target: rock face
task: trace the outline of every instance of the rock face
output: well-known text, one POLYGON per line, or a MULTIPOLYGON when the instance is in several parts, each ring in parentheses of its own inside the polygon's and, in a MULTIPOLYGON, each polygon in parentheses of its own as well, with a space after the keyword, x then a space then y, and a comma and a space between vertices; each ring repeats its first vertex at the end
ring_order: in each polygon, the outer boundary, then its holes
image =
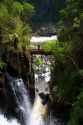
POLYGON ((12 107, 14 104, 12 106, 12 103, 10 103, 15 101, 10 101, 13 99, 12 96, 10 88, 6 85, 8 84, 5 84, 5 80, 1 74, 0 76, 0 111, 1 109, 3 113, 4 110, 5 115, 7 112, 7 116, 9 114, 13 114, 11 115, 15 114, 15 113, 12 107), (9 96, 9 94, 11 96, 11 100, 9 96))
POLYGON ((49 94, 39 93, 39 95, 43 101, 42 102, 43 105, 47 104, 49 100, 49 94))
POLYGON ((27 51, 26 49, 23 45, 22 47, 22 51, 19 50, 17 46, 18 43, 15 41, 13 42, 9 41, 11 42, 4 45, 4 49, 1 55, 0 55, 3 61, 7 64, 7 69, 6 67, 5 71, 2 71, 2 76, 0 71, 0 107, 2 110, 6 110, 4 112, 8 113, 7 114, 12 116, 12 115, 18 118, 19 120, 20 118, 20 116, 22 120, 22 116, 19 115, 22 114, 20 109, 18 107, 10 86, 8 85, 9 81, 11 82, 12 79, 10 77, 10 80, 6 79, 4 77, 4 72, 8 72, 13 78, 22 78, 25 84, 25 85, 29 92, 31 100, 33 101, 34 99, 35 94, 34 87, 34 79, 32 69, 32 65, 31 56, 29 52, 29 48, 27 51))
POLYGON ((35 95, 34 86, 34 79, 32 69, 31 55, 30 54, 28 49, 26 52, 26 49, 23 45, 22 50, 23 51, 19 51, 18 47, 17 49, 17 44, 15 47, 13 44, 11 45, 10 46, 8 42, 8 46, 7 44, 4 50, 4 54, 3 52, 2 58, 7 65, 6 71, 10 73, 9 74, 13 76, 13 77, 22 78, 27 88, 28 90, 29 88, 30 94, 30 95, 33 101, 35 95))
MULTIPOLYGON (((24 92, 27 92, 25 91, 26 89, 24 83, 22 79, 13 78, 7 71, 4 75, 5 81, 5 88, 7 95, 7 97, 9 101, 6 103, 8 104, 7 107, 8 111, 6 112, 10 111, 10 114, 14 115, 22 124, 24 123, 24 119, 23 110, 21 109, 25 108, 23 106, 23 102, 25 94, 24 92), (22 105, 23 108, 21 108, 22 105)), ((25 102, 24 105, 25 107, 25 102)))

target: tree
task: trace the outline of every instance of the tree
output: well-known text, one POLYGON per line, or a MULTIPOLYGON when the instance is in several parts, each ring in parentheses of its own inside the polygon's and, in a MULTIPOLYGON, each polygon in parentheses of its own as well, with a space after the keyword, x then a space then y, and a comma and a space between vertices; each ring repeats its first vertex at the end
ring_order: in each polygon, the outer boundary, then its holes
MULTIPOLYGON (((61 19, 59 23, 58 38, 58 45, 56 48, 56 44, 53 46, 51 46, 50 50, 53 50, 53 66, 51 86, 51 89, 54 95, 54 99, 58 98, 57 99, 58 104, 59 103, 63 103, 64 104, 69 105, 72 107, 70 111, 70 118, 67 124, 70 125, 82 125, 83 123, 83 115, 82 117, 83 109, 83 100, 82 102, 83 94, 83 55, 83 16, 83 7, 82 0, 67 0, 67 5, 65 9, 63 9, 60 11, 61 15, 61 19)), ((45 48, 49 48, 49 45, 46 45, 45 48)))
POLYGON ((0 56, 4 54, 2 53, 6 53, 6 51, 12 48, 15 50, 17 47, 18 49, 18 51, 22 52, 22 48, 24 47, 27 52, 27 48, 29 51, 29 40, 31 36, 30 33, 31 35, 31 29, 28 22, 29 20, 30 15, 34 13, 34 7, 30 4, 26 2, 25 4, 25 2, 21 3, 16 0, 2 0, 4 1, 0 1, 0 49, 1 47, 0 52, 0 56), (27 12, 27 17, 26 15, 27 12))

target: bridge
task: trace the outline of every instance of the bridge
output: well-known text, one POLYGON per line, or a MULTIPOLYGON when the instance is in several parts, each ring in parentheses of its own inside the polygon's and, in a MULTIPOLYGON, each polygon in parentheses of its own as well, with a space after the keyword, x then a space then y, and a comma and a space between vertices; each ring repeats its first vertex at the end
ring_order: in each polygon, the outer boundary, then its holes
POLYGON ((41 37, 34 36, 31 38, 30 43, 30 53, 31 55, 34 54, 49 55, 53 54, 51 53, 53 52, 45 52, 42 48, 42 44, 50 41, 57 40, 57 36, 55 35, 56 36, 47 37, 43 37, 39 36, 41 37))
POLYGON ((53 53, 51 52, 46 52, 41 48, 36 49, 34 48, 30 48, 30 54, 33 55, 31 54, 36 54, 47 55, 51 55, 53 53))

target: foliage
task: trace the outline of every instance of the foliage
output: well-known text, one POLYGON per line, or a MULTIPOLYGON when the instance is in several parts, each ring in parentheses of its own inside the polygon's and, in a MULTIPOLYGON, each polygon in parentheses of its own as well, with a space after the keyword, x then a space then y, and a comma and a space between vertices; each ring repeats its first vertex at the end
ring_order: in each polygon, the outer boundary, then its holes
POLYGON ((59 46, 59 42, 56 40, 57 41, 53 40, 52 41, 48 41, 42 45, 43 50, 46 52, 54 52, 55 49, 59 46))
POLYGON ((43 64, 43 59, 42 61, 41 57, 37 56, 39 57, 37 57, 34 59, 34 63, 39 66, 43 64))
POLYGON ((25 2, 23 6, 24 12, 25 10, 27 14, 29 13, 33 14, 31 13, 34 13, 35 9, 34 11, 34 6, 33 6, 29 3, 25 2))
POLYGON ((81 85, 81 77, 79 73, 78 72, 78 71, 73 70, 72 72, 72 69, 66 69, 64 72, 62 80, 62 83, 60 83, 59 88, 59 93, 58 91, 59 99, 60 100, 63 102, 71 104, 74 102, 77 97, 78 93, 79 93, 82 86, 81 85), (69 93, 72 92, 72 94, 69 93))
POLYGON ((73 105, 73 109, 71 115, 71 117, 68 123, 68 125, 79 125, 77 124, 82 125, 83 123, 83 89, 82 92, 80 92, 79 96, 78 96, 76 101, 75 101, 73 105))
POLYGON ((34 69, 36 74, 42 74, 43 73, 45 68, 44 69, 42 65, 44 64, 44 60, 43 60, 42 56, 35 56, 34 59, 34 69))
MULTIPOLYGON (((53 48, 53 68, 52 75, 53 79, 52 80, 51 87, 53 91, 54 95, 56 95, 58 99, 56 100, 58 101, 72 106, 72 108, 70 111, 70 120, 68 121, 68 125, 82 125, 83 123, 83 84, 83 27, 83 7, 82 0, 67 0, 67 5, 65 9, 63 9, 60 11, 61 17, 58 33, 58 47, 54 46, 53 47, 51 46, 53 48)), ((50 50, 52 50, 48 47, 46 47, 50 50)))
POLYGON ((1 58, 0 59, 0 70, 7 68, 6 67, 6 62, 5 64, 1 58))
MULTIPOLYGON (((44 25, 48 26, 50 24, 55 24, 55 22, 56 22, 60 19, 60 15, 59 11, 63 8, 65 7, 65 1, 67 0, 36 0, 38 1, 34 0, 28 0, 31 4, 35 6, 36 13, 35 14, 31 19, 32 22, 35 28, 39 28, 37 27, 40 26, 44 24, 44 25)), ((49 28, 48 29, 49 31, 49 28)))
POLYGON ((25 2, 21 3, 19 1, 15 0, 2 0, 4 1, 0 1, 0 49, 1 47, 0 53, 2 57, 3 53, 7 53, 8 55, 7 49, 9 52, 12 48, 13 51, 17 51, 22 53, 22 51, 26 51, 27 54, 29 51, 29 42, 31 35, 30 35, 32 31, 28 22, 29 22, 29 19, 30 15, 34 13, 34 7, 30 4, 26 2, 25 4, 25 2), (25 48, 24 50, 22 49, 25 48), (27 16, 26 14, 27 12, 27 16))
POLYGON ((83 25, 83 19, 82 15, 83 13, 83 9, 81 5, 82 3, 82 1, 80 0, 74 1, 76 0, 67 0, 67 7, 65 9, 61 10, 62 23, 62 27, 60 31, 59 38, 60 41, 71 41, 77 43, 78 41, 80 42, 82 41, 82 37, 81 36, 83 35, 83 31, 81 26, 83 25))
POLYGON ((83 70, 82 68, 79 72, 82 77, 83 77, 83 70))
MULTIPOLYGON (((70 54, 72 50, 72 43, 70 42, 71 43, 64 42, 66 43, 62 43, 57 40, 55 40, 47 42, 42 45, 43 50, 47 52, 52 52, 54 56, 53 60, 54 58, 57 64, 58 60, 64 63, 65 59, 69 56, 70 56, 70 54)), ((54 63, 55 63, 55 62, 54 61, 54 63)))

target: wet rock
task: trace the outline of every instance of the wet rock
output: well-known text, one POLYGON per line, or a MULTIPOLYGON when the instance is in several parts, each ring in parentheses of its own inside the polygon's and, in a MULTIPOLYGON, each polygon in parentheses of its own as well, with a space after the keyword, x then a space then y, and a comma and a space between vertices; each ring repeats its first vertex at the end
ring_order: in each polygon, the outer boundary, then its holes
POLYGON ((49 94, 39 93, 39 97, 40 96, 42 100, 42 104, 44 105, 48 103, 49 99, 49 94))

